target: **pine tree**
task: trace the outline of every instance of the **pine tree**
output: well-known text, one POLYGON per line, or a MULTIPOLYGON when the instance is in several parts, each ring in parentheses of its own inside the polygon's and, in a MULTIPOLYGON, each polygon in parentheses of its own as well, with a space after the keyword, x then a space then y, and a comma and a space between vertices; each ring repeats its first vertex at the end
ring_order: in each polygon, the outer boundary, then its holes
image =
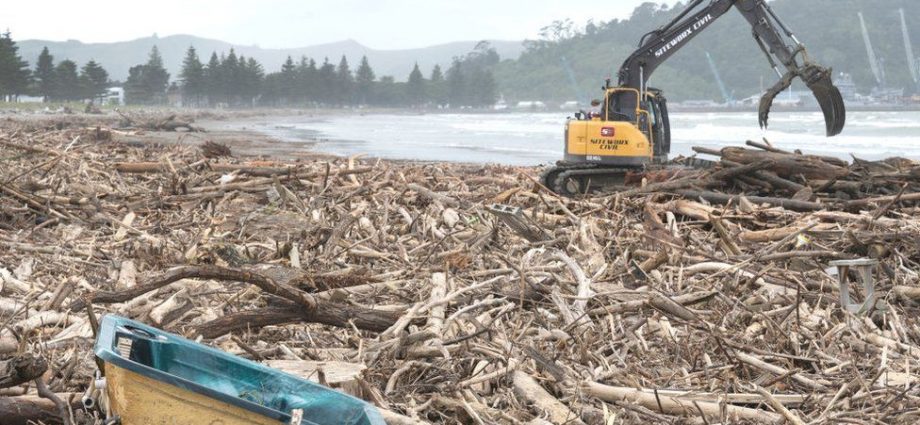
POLYGON ((286 60, 282 66, 281 71, 282 74, 291 75, 295 72, 296 68, 296 66, 293 61, 291 55, 287 56, 286 60))
POLYGON ((447 99, 451 108, 458 108, 464 106, 469 106, 467 92, 468 86, 464 74, 464 69, 461 60, 455 58, 447 73, 446 83, 447 87, 447 99))
POLYGON ((0 101, 4 98, 14 98, 27 92, 30 84, 31 75, 28 62, 22 60, 18 52, 18 47, 11 37, 11 32, 6 32, 0 36, 0 101))
POLYGON ((231 106, 236 104, 236 90, 239 80, 239 59, 235 52, 232 48, 226 57, 222 58, 221 65, 221 82, 220 80, 221 93, 225 102, 231 106))
POLYGON ((39 56, 33 76, 35 80, 35 94, 43 97, 46 102, 53 94, 54 86, 54 68, 53 57, 49 52, 48 48, 45 46, 39 56))
POLYGON ((317 73, 315 81, 315 91, 317 100, 322 103, 330 104, 335 101, 336 88, 335 73, 335 66, 330 63, 328 58, 325 58, 317 73))
POLYGON ((81 70, 80 83, 82 94, 81 98, 86 98, 92 100, 106 93, 109 85, 109 77, 108 72, 93 60, 89 60, 81 70))
POLYGON ((301 102, 305 103, 312 102, 316 102, 320 101, 320 94, 319 71, 315 60, 302 56, 297 69, 297 77, 296 88, 294 92, 301 102))
POLYGON ((411 105, 416 107, 421 106, 425 103, 426 82, 422 73, 419 68, 418 63, 416 63, 408 78, 407 91, 408 100, 410 101, 411 105))
POLYGON ((338 105, 349 105, 353 103, 354 84, 355 82, 354 77, 351 73, 347 58, 343 55, 337 68, 336 69, 335 85, 336 93, 335 100, 338 105))
POLYGON ((376 104, 384 106, 404 106, 407 104, 406 97, 405 83, 397 83, 393 76, 384 76, 380 78, 379 82, 376 86, 375 90, 376 104))
POLYGON ((55 67, 54 76, 54 98, 66 101, 74 101, 82 98, 82 92, 77 71, 77 65, 74 61, 68 60, 63 60, 55 67))
POLYGON ((438 106, 442 106, 448 103, 445 79, 440 65, 435 65, 432 71, 428 87, 428 91, 427 95, 428 99, 438 106))
POLYGON ((125 102, 129 104, 142 104, 150 102, 151 95, 147 90, 147 88, 144 82, 146 79, 146 65, 137 65, 129 68, 129 74, 124 84, 125 96, 125 102))
POLYGON ((270 106, 279 106, 290 103, 287 97, 288 92, 282 88, 282 81, 283 77, 280 71, 266 75, 262 83, 260 93, 259 104, 270 106))
POLYGON ((232 89, 237 100, 237 106, 244 106, 251 105, 251 101, 249 98, 249 91, 250 77, 247 65, 248 59, 243 55, 238 56, 238 62, 235 85, 232 89))
POLYGON ((279 74, 277 74, 277 81, 272 83, 278 85, 278 95, 282 98, 285 104, 290 104, 298 91, 297 78, 297 66, 294 62, 291 56, 288 56, 282 66, 279 74))
POLYGON ((212 54, 207 65, 204 70, 204 86, 203 88, 205 96, 207 97, 209 106, 214 107, 219 103, 222 87, 222 71, 221 62, 216 52, 212 52, 212 54))
POLYGON ((376 78, 375 74, 369 63, 368 59, 364 55, 356 72, 356 87, 358 100, 360 104, 367 104, 372 97, 374 86, 374 82, 376 78))
POLYGON ((264 70, 261 64, 257 62, 253 57, 248 58, 243 66, 243 83, 241 87, 242 93, 247 106, 253 106, 261 90, 264 77, 264 70))
POLYGON ((146 102, 156 104, 163 104, 166 100, 166 92, 168 85, 170 76, 164 66, 162 57, 159 52, 157 47, 153 46, 149 55, 143 74, 143 79, 142 83, 149 97, 146 102))
POLYGON ((491 70, 477 68, 472 71, 470 75, 469 87, 471 88, 469 101, 471 106, 482 107, 488 107, 494 104, 496 100, 496 83, 491 70))
POLYGON ((146 64, 136 66, 129 69, 129 76, 125 84, 125 90, 126 102, 130 103, 147 104, 165 104, 167 97, 167 89, 169 85, 169 79, 170 75, 164 67, 162 58, 156 45, 151 50, 146 64))
POLYGON ((191 105, 200 106, 202 97, 205 93, 205 70, 194 47, 190 46, 186 53, 180 75, 181 86, 183 101, 184 105, 191 105))

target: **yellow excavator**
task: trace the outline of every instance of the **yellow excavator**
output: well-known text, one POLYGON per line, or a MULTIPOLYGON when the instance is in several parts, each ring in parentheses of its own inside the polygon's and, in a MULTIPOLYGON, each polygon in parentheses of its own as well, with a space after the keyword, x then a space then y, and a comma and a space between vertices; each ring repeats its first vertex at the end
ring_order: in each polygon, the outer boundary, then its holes
POLYGON ((752 26, 753 37, 781 79, 760 98, 759 113, 760 127, 766 128, 770 109, 775 97, 790 86, 794 78, 800 77, 813 92, 824 115, 828 138, 841 133, 846 122, 846 111, 840 91, 832 83, 831 70, 812 62, 808 57, 805 47, 778 17, 765 0, 693 0, 668 24, 643 36, 636 51, 627 58, 619 70, 619 84, 613 87, 609 79, 604 87, 605 94, 599 114, 579 113, 565 125, 565 158, 543 172, 541 182, 556 193, 569 196, 585 193, 596 187, 615 182, 621 183, 626 174, 666 163, 670 152, 671 136, 667 102, 661 91, 647 86, 649 78, 660 65, 733 8, 740 12, 752 26))

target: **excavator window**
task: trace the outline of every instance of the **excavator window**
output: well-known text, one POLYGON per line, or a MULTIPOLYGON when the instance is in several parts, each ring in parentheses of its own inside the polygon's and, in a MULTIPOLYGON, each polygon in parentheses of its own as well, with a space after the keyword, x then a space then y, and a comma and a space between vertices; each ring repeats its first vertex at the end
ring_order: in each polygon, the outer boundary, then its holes
POLYGON ((621 111, 621 107, 624 103, 624 96, 630 96, 634 94, 627 92, 609 92, 605 103, 601 112, 602 117, 608 121, 624 121, 633 122, 634 118, 631 114, 621 111))
POLYGON ((647 108, 649 115, 650 122, 654 132, 656 133, 655 139, 658 139, 657 131, 660 124, 658 118, 658 109, 656 101, 654 99, 648 102, 649 107, 647 108))

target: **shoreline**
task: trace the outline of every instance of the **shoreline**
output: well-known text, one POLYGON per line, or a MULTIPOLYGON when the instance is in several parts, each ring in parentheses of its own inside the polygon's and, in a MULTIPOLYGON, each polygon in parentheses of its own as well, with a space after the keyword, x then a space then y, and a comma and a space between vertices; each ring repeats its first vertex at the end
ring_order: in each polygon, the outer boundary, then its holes
MULTIPOLYGON (((397 127, 395 134, 374 135, 349 130, 351 125, 362 125, 359 117, 367 116, 378 122, 389 122, 386 116, 413 121, 413 116, 433 116, 456 115, 457 111, 429 111, 378 109, 360 110, 338 110, 326 109, 304 110, 277 109, 241 110, 189 110, 151 109, 147 110, 126 110, 124 114, 154 120, 175 114, 179 119, 190 122, 205 132, 143 131, 116 132, 117 140, 132 145, 181 145, 196 146, 209 142, 227 145, 236 157, 259 159, 277 159, 297 161, 345 159, 355 157, 418 164, 436 164, 440 163, 476 165, 499 164, 539 168, 556 162, 559 158, 545 153, 530 163, 507 162, 508 152, 497 152, 495 157, 483 157, 482 149, 474 149, 469 142, 445 149, 460 149, 456 152, 417 156, 407 147, 390 148, 386 142, 392 137, 395 145, 400 146, 402 127, 397 127), (470 149, 478 153, 463 153, 470 149)), ((116 111, 107 111, 103 114, 61 113, 35 112, 31 113, 0 111, 0 121, 25 123, 33 128, 42 129, 74 127, 94 128, 98 126, 118 130, 122 119, 116 111)), ((477 146, 489 147, 489 135, 477 146)), ((885 157, 906 155, 904 153, 892 152, 885 157)), ((428 145, 439 146, 431 143, 417 143, 421 149, 428 145)), ((744 114, 744 111, 721 111, 729 114, 733 113, 744 114)), ((853 138, 865 136, 857 131, 853 138)), ((537 142, 547 144, 538 137, 537 142)), ((377 127, 370 127, 373 133, 377 127)))

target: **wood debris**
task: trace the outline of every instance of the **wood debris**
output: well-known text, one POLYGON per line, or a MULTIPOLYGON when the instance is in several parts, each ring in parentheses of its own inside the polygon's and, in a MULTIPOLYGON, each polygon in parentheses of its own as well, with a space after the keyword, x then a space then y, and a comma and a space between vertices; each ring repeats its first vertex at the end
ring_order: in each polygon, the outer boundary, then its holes
POLYGON ((920 165, 904 160, 847 163, 757 147, 724 149, 713 169, 675 174, 640 188, 577 199, 559 198, 535 184, 536 168, 390 162, 356 158, 325 162, 252 161, 186 146, 140 146, 121 144, 118 136, 79 139, 86 123, 35 129, 8 122, 0 125, 0 258, 1 372, 0 414, 11 418, 15 409, 45 423, 64 423, 59 411, 81 424, 102 423, 100 411, 82 409, 79 396, 91 389, 96 364, 92 355, 93 327, 103 313, 116 313, 155 325, 245 357, 297 371, 376 404, 393 424, 452 423, 914 423, 920 419, 920 325, 920 218, 920 165), (841 310, 829 260, 866 257, 881 261, 875 284, 884 308, 858 316, 841 310), (521 235, 489 210, 497 200, 512 207, 538 237, 521 235), (50 370, 38 378, 27 372, 37 358, 50 370))

